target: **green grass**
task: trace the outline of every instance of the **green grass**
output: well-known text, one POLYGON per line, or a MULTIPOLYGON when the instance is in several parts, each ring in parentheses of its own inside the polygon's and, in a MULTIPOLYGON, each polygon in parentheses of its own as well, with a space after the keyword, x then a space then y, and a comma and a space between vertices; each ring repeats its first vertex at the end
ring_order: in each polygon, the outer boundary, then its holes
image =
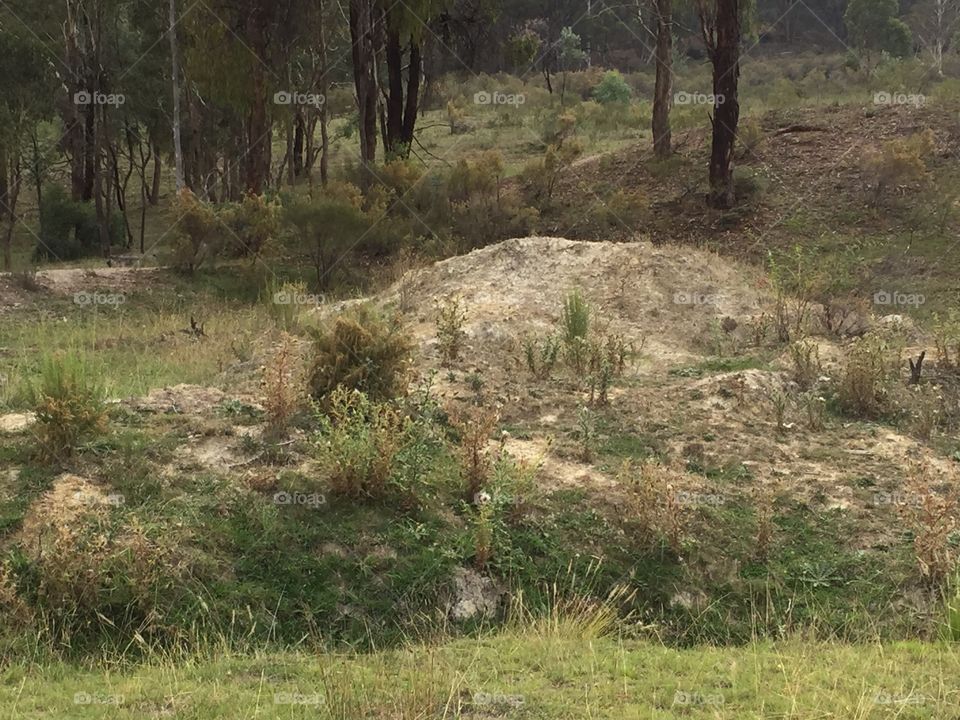
POLYGON ((541 629, 540 633, 527 630, 372 654, 255 653, 243 656, 217 654, 175 663, 163 660, 127 668, 83 668, 58 664, 13 665, 0 673, 0 717, 20 720, 177 717, 185 720, 221 718, 520 718, 525 720, 687 718, 735 719, 786 718, 801 720, 908 718, 946 720, 960 718, 960 654, 956 645, 908 643, 854 646, 793 641, 728 648, 700 647, 675 651, 648 641, 633 641, 541 629))

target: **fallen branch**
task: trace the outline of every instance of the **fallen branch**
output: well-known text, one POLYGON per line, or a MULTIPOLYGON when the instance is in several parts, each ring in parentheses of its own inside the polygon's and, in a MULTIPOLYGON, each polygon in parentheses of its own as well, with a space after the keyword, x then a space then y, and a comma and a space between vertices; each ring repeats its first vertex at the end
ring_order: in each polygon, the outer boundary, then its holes
POLYGON ((774 134, 775 136, 779 136, 792 133, 813 132, 827 132, 828 128, 819 126, 800 124, 793 124, 777 130, 774 134))

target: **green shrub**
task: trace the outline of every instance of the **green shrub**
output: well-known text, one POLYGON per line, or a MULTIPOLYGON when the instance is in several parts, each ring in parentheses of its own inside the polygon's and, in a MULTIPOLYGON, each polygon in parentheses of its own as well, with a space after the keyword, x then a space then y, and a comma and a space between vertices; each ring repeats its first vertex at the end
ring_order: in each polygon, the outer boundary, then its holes
POLYGON ((326 402, 333 391, 340 385, 363 392, 374 402, 397 397, 406 392, 413 342, 401 326, 397 318, 386 318, 367 304, 335 319, 332 326, 315 332, 315 353, 309 384, 311 395, 319 401, 326 402))
POLYGON ((611 70, 604 74, 602 79, 593 90, 593 98, 602 104, 619 103, 628 103, 631 98, 632 92, 630 87, 619 71, 611 70))
POLYGON ((359 500, 377 501, 389 498, 409 509, 420 507, 429 501, 436 491, 430 480, 430 469, 436 462, 437 453, 443 446, 430 403, 408 398, 404 403, 372 401, 366 394, 340 386, 330 396, 328 410, 319 416, 319 429, 315 439, 315 453, 319 463, 324 486, 333 496, 359 500))
POLYGON ((386 496, 394 472, 396 456, 403 444, 411 422, 409 418, 401 414, 392 404, 373 402, 365 393, 339 386, 330 394, 328 411, 320 417, 320 430, 318 435, 317 452, 322 474, 331 493, 335 495, 356 498, 381 499, 386 496))
POLYGON ((223 213, 223 222, 231 230, 227 241, 230 253, 233 257, 259 256, 270 250, 279 233, 280 203, 274 200, 272 201, 264 197, 247 193, 240 203, 228 207, 223 213))
POLYGON ((590 321, 590 308, 579 289, 574 289, 565 297, 562 314, 562 322, 564 333, 564 340, 568 345, 576 341, 585 341, 589 333, 590 321))
POLYGON ((336 194, 332 196, 323 196, 313 200, 306 199, 293 202, 284 208, 284 220, 292 232, 299 249, 307 253, 314 267, 316 283, 320 289, 329 286, 331 273, 337 261, 346 254, 364 248, 360 243, 369 242, 370 219, 360 208, 352 191, 353 186, 345 185, 335 188, 336 194))
MULTIPOLYGON (((46 189, 40 208, 40 240, 34 251, 34 260, 74 260, 84 256, 101 254, 102 250, 94 204, 73 201, 61 186, 55 185, 46 189)), ((109 232, 111 245, 123 245, 125 238, 125 231, 122 216, 115 214, 110 217, 109 232)))
POLYGON ((57 353, 44 357, 41 362, 41 373, 39 381, 28 385, 28 395, 36 415, 38 427, 37 436, 40 442, 43 455, 52 458, 70 456, 82 440, 103 432, 106 424, 104 387, 86 363, 78 355, 57 353))

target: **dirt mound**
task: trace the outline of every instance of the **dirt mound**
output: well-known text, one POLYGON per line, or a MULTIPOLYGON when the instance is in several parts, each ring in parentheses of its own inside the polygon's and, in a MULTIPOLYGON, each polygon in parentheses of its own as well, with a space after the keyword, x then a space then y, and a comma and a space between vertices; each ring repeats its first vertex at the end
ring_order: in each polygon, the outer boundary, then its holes
POLYGON ((559 323, 564 296, 574 288, 580 288, 593 309, 596 328, 621 334, 664 362, 685 360, 705 354, 703 346, 724 318, 732 318, 739 326, 760 312, 763 282, 757 271, 725 260, 713 254, 688 247, 657 247, 648 242, 619 243, 574 241, 546 236, 510 240, 412 272, 391 289, 391 297, 407 310, 425 350, 435 355, 434 305, 437 301, 456 296, 462 298, 467 314, 466 329, 470 354, 484 358, 517 352, 519 340, 526 335, 551 333, 559 323))
POLYGON ((135 410, 143 412, 185 414, 200 414, 213 408, 224 401, 226 395, 219 389, 194 385, 182 384, 171 387, 161 388, 153 390, 146 396, 129 401, 135 410))

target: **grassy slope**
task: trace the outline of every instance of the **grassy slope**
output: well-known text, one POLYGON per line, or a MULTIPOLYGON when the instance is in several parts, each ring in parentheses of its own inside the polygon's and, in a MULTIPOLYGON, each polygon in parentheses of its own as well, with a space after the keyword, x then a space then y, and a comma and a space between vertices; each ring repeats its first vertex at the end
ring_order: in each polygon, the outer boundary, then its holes
POLYGON ((12 667, 0 674, 0 715, 4 718, 204 718, 453 718, 457 717, 574 718, 827 718, 960 718, 960 692, 956 681, 960 668, 960 656, 954 646, 907 643, 883 646, 820 645, 792 642, 721 649, 706 647, 677 651, 646 642, 586 638, 542 628, 540 632, 501 635, 361 656, 315 656, 297 653, 254 655, 151 664, 121 671, 79 669, 66 666, 12 667), (78 705, 85 695, 93 702, 78 705))

